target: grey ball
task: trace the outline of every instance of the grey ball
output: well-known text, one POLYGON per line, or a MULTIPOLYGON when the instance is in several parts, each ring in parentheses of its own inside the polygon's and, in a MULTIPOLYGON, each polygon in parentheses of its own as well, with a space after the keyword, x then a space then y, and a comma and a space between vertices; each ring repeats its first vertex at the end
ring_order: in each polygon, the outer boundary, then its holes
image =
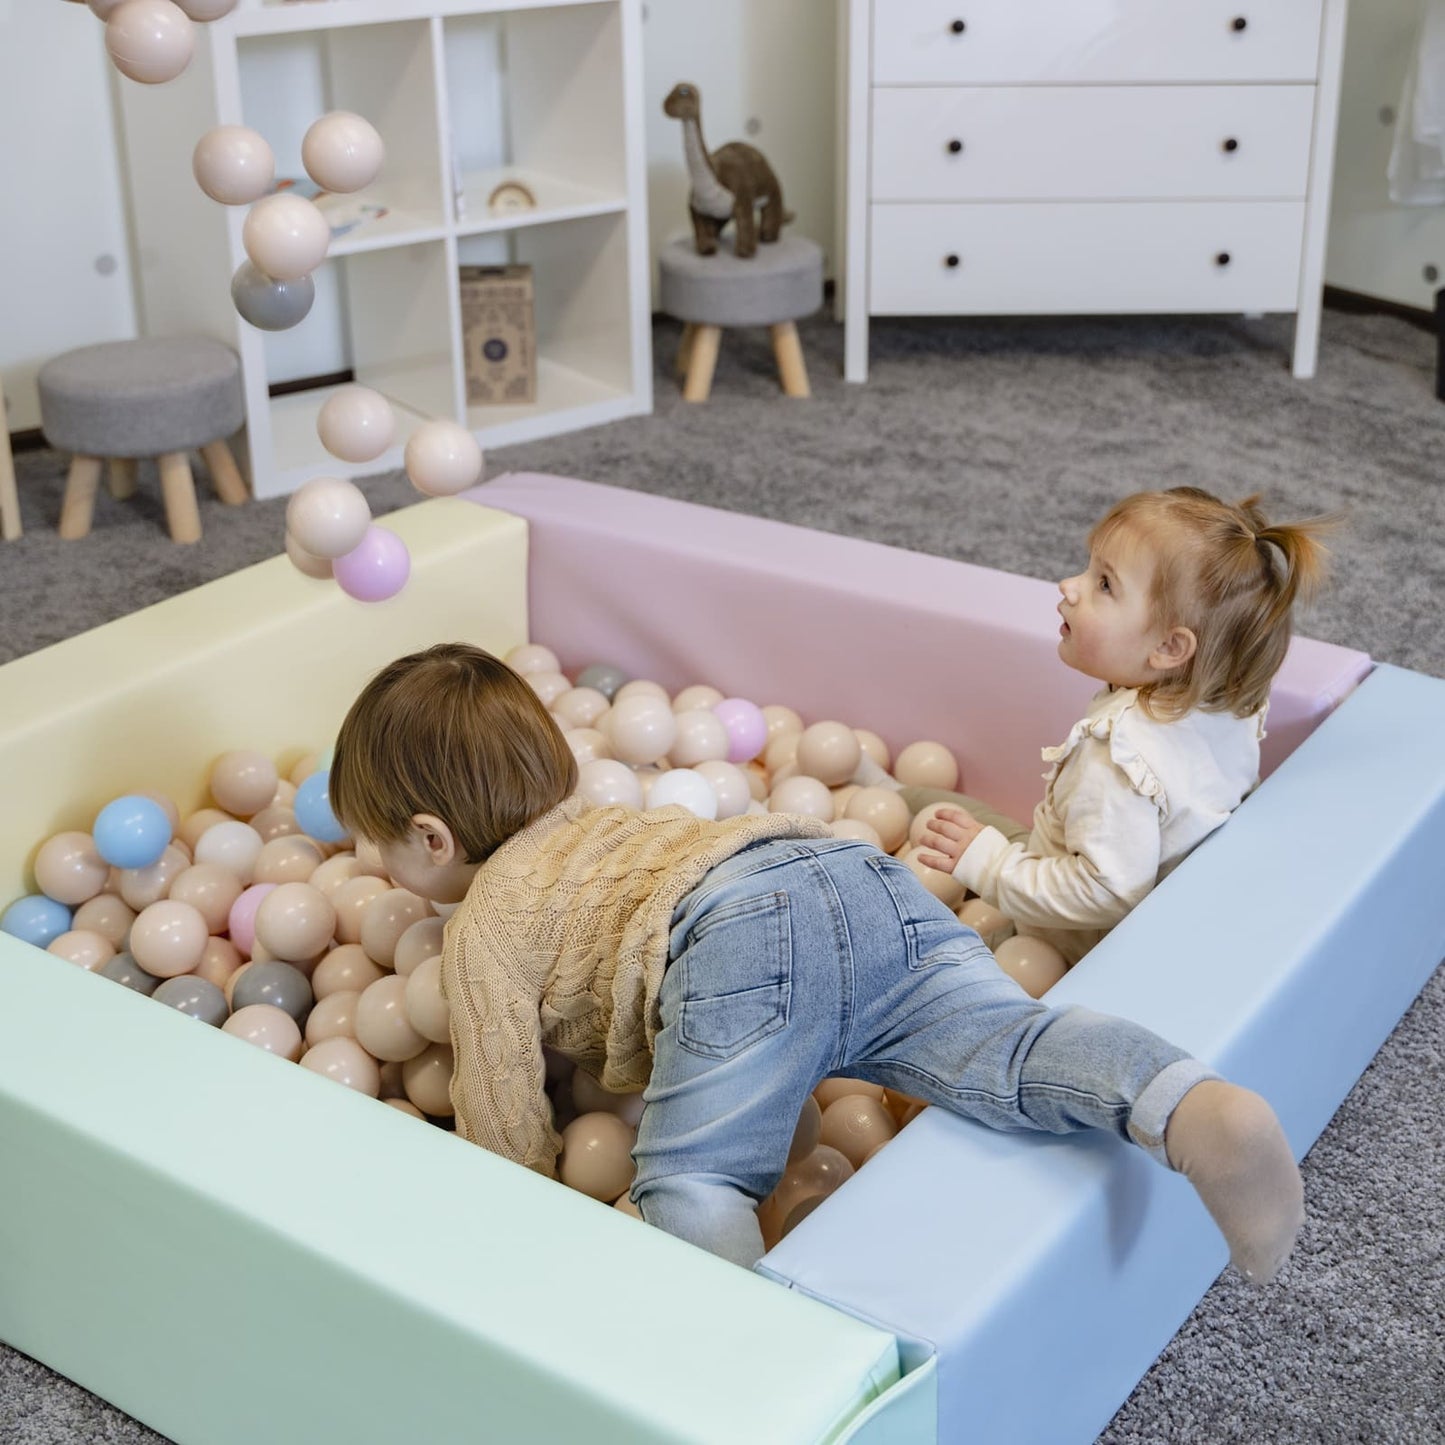
POLYGON ((213 1027, 219 1027, 230 1014, 222 989, 206 980, 190 974, 167 979, 156 988, 152 998, 213 1027))
POLYGON ((252 1004, 267 1004, 280 1008, 291 1016, 299 1026, 303 1025, 314 1001, 310 982, 302 972, 289 964, 276 959, 251 963, 237 981, 232 991, 232 1008, 237 1011, 252 1004))
POLYGON ((129 952, 121 952, 116 954, 98 969, 98 973, 148 997, 155 993, 161 980, 140 967, 129 952))
POLYGON ((231 296, 236 309, 243 319, 259 329, 271 331, 285 330, 298 324, 309 312, 315 299, 315 288, 312 276, 306 275, 294 280, 277 280, 265 274, 248 259, 234 273, 231 284, 231 296))
POLYGON ((619 668, 610 664, 597 663, 588 666, 577 677, 575 686, 592 688, 602 693, 610 703, 618 690, 627 680, 626 674, 619 668))

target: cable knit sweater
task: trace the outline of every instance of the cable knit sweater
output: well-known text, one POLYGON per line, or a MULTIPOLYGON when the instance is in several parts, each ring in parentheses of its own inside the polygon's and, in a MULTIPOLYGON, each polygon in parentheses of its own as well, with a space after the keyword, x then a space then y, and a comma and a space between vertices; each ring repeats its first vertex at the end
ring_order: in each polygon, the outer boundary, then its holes
POLYGON ((620 807, 591 808, 574 796, 514 835, 482 864, 445 931, 441 987, 449 1005, 455 1069, 451 1090, 459 1135, 544 1174, 553 1175, 561 1145, 544 1090, 543 1043, 597 1076, 605 1087, 620 1092, 641 1090, 651 1074, 653 1044, 660 1025, 657 996, 667 962, 671 919, 675 906, 715 866, 752 843, 767 839, 827 836, 828 827, 815 819, 783 814, 750 815, 716 822, 703 821, 678 805, 640 813, 620 807))

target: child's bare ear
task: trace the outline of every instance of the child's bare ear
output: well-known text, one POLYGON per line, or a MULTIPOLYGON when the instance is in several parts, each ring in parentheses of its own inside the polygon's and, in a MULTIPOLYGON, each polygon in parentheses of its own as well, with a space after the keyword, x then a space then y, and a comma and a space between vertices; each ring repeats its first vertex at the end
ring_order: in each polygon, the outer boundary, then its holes
POLYGON ((1190 661, 1197 649, 1197 639, 1192 630, 1184 627, 1174 627, 1150 655, 1150 664, 1157 670, 1165 671, 1177 669, 1190 661))
POLYGON ((440 866, 446 866, 460 859, 456 839, 450 827, 439 817, 429 814, 415 814, 411 820, 412 832, 422 843, 429 861, 440 866))

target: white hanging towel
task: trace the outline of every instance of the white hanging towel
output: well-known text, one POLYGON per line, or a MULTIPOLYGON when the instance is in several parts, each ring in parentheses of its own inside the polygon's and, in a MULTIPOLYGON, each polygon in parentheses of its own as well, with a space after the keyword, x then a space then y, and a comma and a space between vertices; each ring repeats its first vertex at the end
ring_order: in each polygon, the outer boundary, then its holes
POLYGON ((1390 197, 1394 203, 1408 205, 1445 205, 1445 0, 1423 0, 1416 52, 1407 70, 1388 169, 1390 197))

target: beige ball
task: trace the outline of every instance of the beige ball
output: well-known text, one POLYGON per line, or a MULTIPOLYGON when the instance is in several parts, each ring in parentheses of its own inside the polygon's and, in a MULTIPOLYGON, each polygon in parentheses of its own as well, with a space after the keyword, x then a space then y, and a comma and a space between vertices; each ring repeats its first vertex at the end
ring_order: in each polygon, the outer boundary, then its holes
POLYGON ((54 835, 42 845, 35 859, 33 870, 38 889, 57 902, 73 907, 94 897, 104 890, 110 874, 110 867, 97 851, 92 836, 88 833, 69 831, 54 835))
POLYGON ((425 1121, 426 1117, 415 1105, 403 1097, 383 1097, 382 1102, 396 1111, 421 1120, 425 1121))
POLYGON ((588 763, 612 758, 611 746, 604 732, 597 728, 582 726, 574 726, 565 732, 566 740, 579 769, 588 763))
POLYGON ((317 963, 311 975, 313 995, 318 1000, 337 992, 350 991, 360 992, 385 975, 384 971, 367 956, 363 948, 357 943, 341 944, 329 952, 317 963))
POLYGON ((796 756, 799 771, 824 783, 830 788, 848 782, 857 770, 862 755, 861 748, 853 731, 847 724, 835 721, 823 721, 809 725, 799 737, 796 756))
POLYGON ((301 835, 284 835, 270 839, 264 844, 253 867, 253 883, 308 883, 323 862, 320 848, 313 840, 301 835))
POLYGON ((352 852, 342 851, 327 858, 314 870, 308 881, 329 898, 340 884, 356 877, 365 876, 366 871, 352 852))
POLYGON ((893 1138, 898 1129, 881 1096, 853 1094, 835 1099, 822 1114, 820 1142, 839 1151, 856 1170, 870 1151, 893 1138))
POLYGON ((952 910, 957 909, 966 895, 966 887, 950 874, 927 866, 919 861, 920 848, 904 847, 898 856, 915 875, 929 892, 952 910))
POLYGON ((337 915, 332 903, 318 890, 307 883, 291 882, 278 885, 262 901, 255 915, 255 931, 257 940, 278 959, 290 962, 316 959, 327 950, 336 927, 337 915))
MULTIPOLYGON (((297 280, 315 270, 326 257, 331 235, 326 217, 312 201, 291 192, 285 191, 265 196, 253 203, 242 225, 242 244, 249 258, 267 276, 277 281, 297 280)), ((309 545, 304 534, 298 531, 296 536, 308 550, 324 555, 309 545)))
POLYGON ((404 470, 417 490, 429 496, 453 495, 481 481, 483 466, 482 450, 472 433, 456 423, 443 419, 433 419, 422 424, 410 436, 404 450, 404 470))
POLYGON ((231 908, 244 889, 236 874, 216 864, 195 864, 176 875, 169 892, 169 899, 189 904, 200 912, 211 935, 226 932, 231 908))
POLYGON ((209 936, 206 921, 198 909, 186 903, 163 898, 142 909, 131 927, 130 950, 137 963, 155 977, 170 978, 192 972, 199 964, 209 936))
POLYGON ((555 651, 543 644, 529 643, 515 645, 504 654, 503 660, 514 671, 523 676, 536 672, 561 672, 560 660, 555 651))
POLYGON ((608 1112, 616 1115, 635 1130, 638 1126, 645 1106, 642 1092, 617 1093, 606 1089, 592 1075, 581 1069, 576 1069, 571 1076, 572 1101, 578 1115, 594 1112, 608 1112))
POLYGON ((401 935, 395 945, 392 964, 394 971, 401 976, 409 976, 425 961, 443 952, 445 920, 435 916, 428 916, 412 923, 401 935))
POLYGON ((718 689, 708 684, 692 684, 681 689, 673 699, 674 710, 680 712, 699 709, 710 710, 718 703, 724 700, 724 694, 718 689))
POLYGON ((923 739, 909 744, 899 752, 893 771, 898 781, 906 786, 916 786, 955 790, 959 787, 960 772, 958 763, 949 749, 941 743, 923 739))
POLYGON ((427 1042, 445 1043, 450 1041, 449 1009, 441 990, 440 978, 442 961, 440 957, 432 957, 421 963, 405 980, 404 1002, 407 1020, 415 1031, 427 1042))
POLYGON ((428 901, 405 889, 393 888, 378 895, 369 902, 361 917, 359 941, 369 956, 384 968, 392 965, 399 940, 415 924, 433 915, 428 901))
POLYGON ((1003 941, 994 952, 1000 968, 1012 978, 1033 998, 1039 999, 1066 974, 1068 967, 1061 952, 1051 944, 1040 938, 1016 935, 1003 941))
POLYGON ((279 779, 277 768, 269 757, 254 749, 236 749, 221 754, 212 764, 209 775, 209 786, 212 798, 220 808, 237 817, 249 818, 268 806, 275 796, 279 779))
POLYGON ((187 815, 181 822, 176 832, 173 842, 182 842, 194 853, 200 838, 216 824, 234 820, 231 815, 218 808, 204 808, 187 815))
POLYGON ((813 1097, 823 1111, 837 1100, 849 1096, 863 1096, 881 1099, 884 1092, 883 1086, 858 1079, 841 1076, 823 1079, 813 1090, 813 1097))
POLYGON ((336 912, 335 935, 339 944, 360 944, 362 923, 371 902, 390 891, 387 881, 369 874, 365 874, 340 883, 327 895, 336 912))
POLYGON ((195 50, 194 26, 182 9, 170 0, 125 0, 110 12, 106 23, 105 44, 111 59, 119 71, 130 79, 146 84, 160 84, 178 77, 188 65, 195 50))
MULTIPOLYGON (((136 914, 116 893, 103 892, 82 904, 75 910, 71 922, 72 930, 95 932, 106 938, 116 950, 123 948, 136 914)), ((176 893, 173 886, 172 897, 176 893)))
POLYGON ((302 162, 309 176, 325 191, 335 193, 353 193, 363 189, 374 181, 384 161, 385 149, 381 136, 372 124, 361 116, 349 111, 333 111, 319 118, 307 129, 302 142, 302 162))
POLYGON ((294 1019, 279 1007, 267 1004, 252 1004, 237 1010, 221 1025, 223 1031, 265 1051, 294 1062, 302 1057, 303 1043, 301 1032, 294 1019))
POLYGON ((431 1045, 420 1054, 402 1064, 402 1080, 405 1096, 424 1113, 433 1117, 449 1117, 455 1112, 449 1095, 454 1069, 454 1058, 450 1044, 436 1043, 431 1045))
POLYGON ((675 768, 690 768, 702 763, 726 759, 730 741, 726 727, 716 714, 704 708, 677 709, 674 704, 677 733, 667 755, 675 768))
POLYGON ((192 159, 193 174, 202 191, 210 198, 226 205, 248 204, 267 194, 274 180, 275 170, 274 154, 265 139, 255 130, 239 125, 216 126, 203 134, 193 150, 192 159))
POLYGON ((774 781, 782 770, 789 767, 797 769, 797 755, 801 733, 783 732, 771 737, 765 746, 761 760, 766 771, 774 781))
POLYGON ((765 704, 760 710, 767 725, 769 742, 781 735, 788 734, 800 735, 804 729, 802 716, 790 707, 782 704, 765 704))
POLYGON ((830 826, 833 836, 843 839, 867 842, 875 847, 882 848, 881 834, 870 824, 847 818, 836 818, 830 826))
POLYGON ((243 965, 244 961, 240 951, 226 938, 214 936, 208 938, 199 963, 194 971, 197 976, 223 990, 229 1002, 228 985, 235 974, 243 965))
POLYGON ((176 877, 191 866, 192 861, 180 847, 173 843, 168 845, 160 860, 146 868, 119 870, 116 875, 116 890, 127 905, 138 911, 167 897, 176 877))
POLYGON ((826 784, 814 777, 799 774, 788 778, 776 785, 770 795, 767 804, 769 812, 795 814, 817 818, 830 824, 835 816, 832 794, 826 784))
POLYGON ((854 729, 855 735, 858 740, 863 753, 871 759, 878 766, 886 771, 890 765, 890 754, 887 745, 877 733, 867 729, 854 729))
POLYGON ((868 823, 879 833, 883 850, 893 854, 907 837, 911 816, 907 805, 897 792, 884 787, 861 787, 848 802, 845 816, 850 819, 868 823))
POLYGON ((357 463, 369 462, 382 455, 394 442, 396 430, 395 416, 390 404, 382 394, 370 388, 357 385, 346 385, 333 392, 317 412, 317 430, 319 439, 330 454, 348 462, 357 463))
POLYGON ((574 728, 589 728, 608 711, 610 704, 604 694, 595 688, 585 687, 571 687, 551 704, 551 709, 558 719, 574 728))
POLYGON ((629 1189, 635 1172, 630 1152, 636 1141, 636 1131, 613 1113, 594 1112, 581 1115, 562 1131, 562 1150, 558 1163, 558 1175, 562 1183, 600 1201, 610 1202, 629 1189))
POLYGON ((46 951, 88 971, 94 971, 115 956, 117 950, 105 936, 92 930, 81 930, 71 929, 54 937, 46 947, 46 951))
POLYGON ((355 1039, 339 1035, 322 1040, 299 1057, 301 1066, 365 1095, 376 1099, 380 1088, 380 1071, 377 1063, 355 1039))
POLYGON ((362 992, 355 1014, 355 1032, 358 1042, 375 1058, 383 1062, 405 1062, 423 1052, 431 1042, 411 1025, 406 1011, 406 995, 408 980, 393 974, 385 976, 370 985, 362 992))
POLYGON ((1014 925, 1003 913, 980 898, 973 898, 964 903, 957 911, 960 921, 977 932, 986 946, 996 951, 997 946, 1012 934, 1014 925))
POLYGON ((714 759, 695 764, 694 769, 712 788, 717 801, 717 818, 722 819, 741 815, 745 812, 752 796, 747 775, 736 765, 723 759, 714 759))
POLYGON ((338 1037, 356 1038, 355 1021, 356 1007, 361 995, 354 991, 341 991, 330 994, 316 1003, 307 1016, 305 1027, 305 1041, 308 1047, 313 1047, 327 1038, 338 1037))
POLYGON ((822 1118, 822 1112, 815 1097, 810 1094, 804 1101, 788 1154, 787 1163, 791 1165, 810 1155, 820 1142, 822 1118))

